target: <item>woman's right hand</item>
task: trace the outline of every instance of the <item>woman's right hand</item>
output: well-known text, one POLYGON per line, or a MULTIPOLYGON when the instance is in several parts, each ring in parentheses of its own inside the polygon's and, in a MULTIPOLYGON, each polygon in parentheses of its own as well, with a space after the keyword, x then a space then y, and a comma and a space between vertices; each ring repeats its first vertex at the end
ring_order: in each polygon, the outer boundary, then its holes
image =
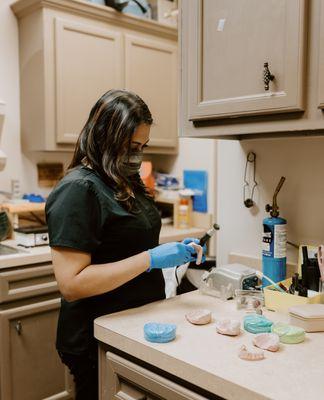
POLYGON ((196 259, 195 257, 196 251, 193 247, 187 244, 176 242, 170 242, 158 246, 148 251, 150 256, 150 269, 158 269, 169 268, 184 264, 188 262, 195 261, 196 259))

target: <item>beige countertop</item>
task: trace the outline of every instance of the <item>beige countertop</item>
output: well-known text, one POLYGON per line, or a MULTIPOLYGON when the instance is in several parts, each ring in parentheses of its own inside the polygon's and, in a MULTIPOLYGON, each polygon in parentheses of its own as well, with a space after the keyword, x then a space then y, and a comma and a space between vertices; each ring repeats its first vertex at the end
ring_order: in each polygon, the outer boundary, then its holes
POLYGON ((17 248, 20 252, 16 254, 4 255, 0 255, 0 269, 10 268, 13 267, 39 263, 51 261, 51 254, 49 246, 39 246, 32 248, 27 248, 16 246, 16 242, 13 240, 8 240, 1 242, 1 244, 17 248))
MULTIPOLYGON (((186 321, 184 316, 188 311, 200 308, 209 308, 213 314, 213 320, 224 317, 229 317, 242 320, 245 311, 237 311, 234 301, 223 302, 213 297, 202 295, 197 291, 133 309, 101 317, 95 320, 95 337, 99 340, 208 391, 230 400, 250 400, 273 399, 280 400, 319 399, 324 398, 324 333, 307 333, 305 342, 295 345, 282 344, 278 353, 265 352, 266 359, 252 362, 239 359, 238 352, 242 344, 252 345, 252 334, 244 331, 237 337, 230 337, 217 334, 214 323, 203 326, 195 326, 186 321), (148 322, 176 323, 177 327, 177 336, 174 341, 166 344, 148 343, 143 336, 143 325, 148 322)), ((265 315, 273 321, 288 321, 288 315, 265 311, 265 315)))
MULTIPOLYGON (((49 246, 41 246, 30 248, 17 247, 15 240, 8 240, 1 242, 1 244, 10 246, 19 249, 20 253, 7 255, 0 255, 0 269, 9 268, 13 267, 45 262, 51 261, 51 254, 49 246)), ((172 241, 176 241, 181 240, 186 237, 198 237, 204 234, 205 230, 200 228, 177 229, 170 225, 162 226, 160 236, 160 243, 164 243, 172 241)))

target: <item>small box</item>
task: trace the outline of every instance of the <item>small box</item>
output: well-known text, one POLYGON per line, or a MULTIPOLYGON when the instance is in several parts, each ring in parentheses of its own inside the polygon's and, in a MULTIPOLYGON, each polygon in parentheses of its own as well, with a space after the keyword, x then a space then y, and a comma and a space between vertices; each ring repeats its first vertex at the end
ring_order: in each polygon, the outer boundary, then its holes
POLYGON ((294 306, 289 309, 290 321, 292 325, 298 326, 302 328, 307 332, 320 332, 324 331, 324 304, 308 304, 304 305, 294 306))
MULTIPOLYGON (((276 290, 273 290, 273 286, 268 286, 264 288, 265 307, 271 310, 287 313, 290 307, 299 305, 312 304, 324 303, 324 293, 320 293, 313 297, 303 297, 287 293, 283 293, 276 290)), ((290 278, 281 282, 286 288, 289 288, 291 284, 291 278, 290 278)))

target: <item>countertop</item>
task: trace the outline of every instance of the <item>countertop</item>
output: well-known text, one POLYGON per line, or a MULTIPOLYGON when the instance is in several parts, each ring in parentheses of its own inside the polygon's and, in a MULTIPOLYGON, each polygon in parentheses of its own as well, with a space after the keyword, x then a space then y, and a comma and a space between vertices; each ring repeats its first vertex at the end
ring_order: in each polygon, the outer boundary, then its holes
POLYGON ((17 246, 15 240, 7 240, 0 243, 5 245, 19 249, 20 252, 16 254, 4 255, 0 255, 0 270, 2 269, 39 263, 51 261, 51 254, 49 246, 39 246, 32 248, 26 248, 17 246))
MULTIPOLYGON (((45 262, 51 261, 51 252, 49 246, 41 246, 30 248, 17 247, 15 240, 8 240, 1 242, 1 244, 13 247, 19 249, 20 253, 8 255, 0 255, 0 269, 9 268, 13 267, 45 262)), ((205 230, 201 228, 177 229, 170 225, 165 225, 161 227, 160 239, 160 243, 164 243, 172 241, 177 241, 181 240, 186 237, 198 237, 202 236, 205 232, 205 230)))
MULTIPOLYGON (((258 361, 244 361, 237 356, 242 343, 252 347, 253 334, 243 331, 237 338, 217 334, 214 323, 203 326, 195 326, 186 321, 184 315, 189 311, 199 308, 208 308, 213 312, 213 319, 228 317, 242 320, 245 311, 237 310, 234 301, 223 302, 216 298, 201 294, 195 291, 166 300, 153 303, 137 308, 101 317, 95 320, 95 338, 116 348, 208 391, 230 400, 255 400, 274 399, 278 400, 319 399, 324 397, 324 333, 307 333, 305 342, 295 345, 281 344, 280 350, 275 353, 265 351, 265 359, 258 361), (177 336, 174 341, 166 344, 148 343, 143 337, 143 325, 148 322, 176 323, 177 327, 177 336)), ((265 315, 275 322, 279 321, 288 322, 288 315, 265 311, 265 315)))

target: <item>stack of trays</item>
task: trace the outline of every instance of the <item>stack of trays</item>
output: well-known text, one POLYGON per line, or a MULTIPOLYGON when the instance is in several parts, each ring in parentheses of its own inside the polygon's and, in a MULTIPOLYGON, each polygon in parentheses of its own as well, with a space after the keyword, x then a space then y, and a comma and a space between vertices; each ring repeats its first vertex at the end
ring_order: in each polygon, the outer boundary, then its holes
POLYGON ((324 331, 324 304, 305 304, 307 305, 302 305, 291 307, 289 309, 290 321, 292 325, 298 326, 302 328, 307 332, 317 332, 324 331))

